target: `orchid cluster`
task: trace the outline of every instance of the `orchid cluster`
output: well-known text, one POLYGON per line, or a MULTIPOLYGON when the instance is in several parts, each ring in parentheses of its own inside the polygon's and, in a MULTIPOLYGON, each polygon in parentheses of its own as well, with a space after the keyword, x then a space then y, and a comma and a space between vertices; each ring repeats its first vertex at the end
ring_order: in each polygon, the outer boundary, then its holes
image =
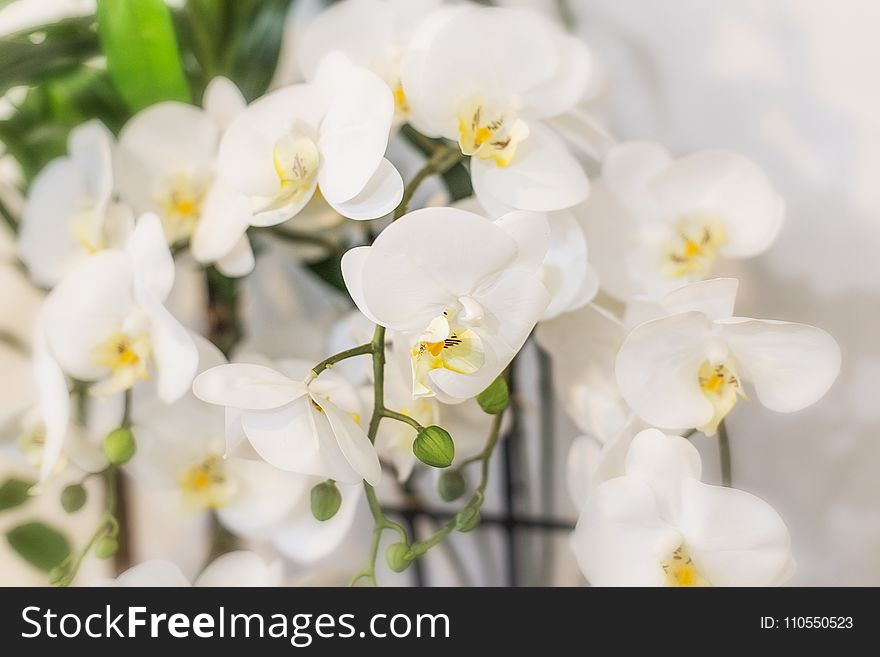
MULTIPOLYGON (((218 56, 197 55, 200 78, 180 64, 180 77, 200 103, 166 93, 132 109, 117 126, 92 118, 69 130, 65 151, 29 178, 22 208, 4 202, 17 260, 41 300, 24 346, 32 367, 22 375, 23 400, 0 414, 5 452, 34 470, 27 495, 50 495, 62 481, 64 510, 77 514, 88 498, 83 482, 93 477, 106 482, 105 510, 88 544, 67 550, 47 568, 52 584, 74 584, 84 558, 116 558, 115 585, 190 585, 174 562, 150 560, 136 566, 123 487, 135 485, 214 526, 218 540, 196 585, 267 585, 346 581, 371 584, 404 570, 454 533, 474 530, 490 488, 490 464, 510 425, 529 408, 516 383, 532 375, 518 355, 537 348, 549 357, 556 394, 581 433, 568 451, 568 486, 579 516, 569 542, 585 579, 592 585, 761 586, 783 584, 795 568, 788 529, 769 503, 733 487, 727 417, 758 405, 786 414, 820 401, 839 373, 841 353, 832 336, 810 325, 735 316, 736 279, 717 277, 719 263, 763 254, 780 234, 785 205, 760 167, 735 152, 705 151, 674 157, 659 143, 617 140, 600 124, 597 111, 605 81, 591 50, 551 16, 527 9, 435 0, 341 0, 324 9, 311 2, 293 4, 272 88, 244 94, 218 56), (428 533, 397 522, 401 498, 413 506, 435 493, 452 511, 428 533), (716 440, 724 485, 701 482, 701 455, 688 438, 698 432, 716 440)), ((124 23, 125 3, 97 3, 103 58, 88 65, 110 79, 130 106, 111 29, 124 23)), ((149 2, 168 31, 175 38, 166 4, 149 2)))

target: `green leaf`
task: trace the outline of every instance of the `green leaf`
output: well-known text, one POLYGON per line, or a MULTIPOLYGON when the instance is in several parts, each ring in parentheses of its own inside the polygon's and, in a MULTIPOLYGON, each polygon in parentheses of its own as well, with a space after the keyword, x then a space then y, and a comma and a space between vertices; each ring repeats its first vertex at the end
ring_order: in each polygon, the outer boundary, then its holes
POLYGON ((235 2, 245 12, 249 6, 254 9, 244 22, 241 17, 236 17, 237 26, 243 29, 232 37, 234 58, 230 72, 232 79, 238 85, 246 99, 250 101, 265 93, 274 75, 278 60, 290 0, 264 0, 258 3, 235 2))
POLYGON ((15 527, 7 532, 6 537, 9 544, 21 557, 40 570, 48 572, 60 564, 70 555, 71 549, 69 542, 65 536, 56 530, 40 522, 31 522, 15 527))
POLYGON ((184 72, 169 10, 164 0, 99 0, 97 7, 98 29, 102 49, 107 58, 107 64, 112 78, 121 96, 133 110, 137 111, 157 102, 171 100, 191 102, 191 92, 184 72))
POLYGON ((0 487, 0 511, 18 507, 30 499, 29 490, 34 484, 30 482, 14 478, 9 478, 0 487))
POLYGON ((0 74, 0 94, 5 93, 9 88, 20 85, 35 85, 47 78, 82 66, 85 61, 99 53, 98 41, 92 26, 92 20, 87 18, 61 21, 53 25, 43 26, 26 32, 22 32, 0 39, 0 60, 3 64, 0 74), (40 39, 32 39, 35 34, 39 34, 40 39))
POLYGON ((484 412, 494 415, 500 413, 507 407, 509 400, 509 393, 506 381, 500 375, 482 392, 476 398, 478 403, 484 412))

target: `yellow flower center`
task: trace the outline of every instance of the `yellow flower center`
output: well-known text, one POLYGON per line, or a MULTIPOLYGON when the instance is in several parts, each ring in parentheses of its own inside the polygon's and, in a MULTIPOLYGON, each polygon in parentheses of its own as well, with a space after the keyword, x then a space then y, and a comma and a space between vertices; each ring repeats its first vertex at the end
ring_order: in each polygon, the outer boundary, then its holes
POLYGON ((264 210, 274 209, 298 200, 311 189, 318 172, 320 161, 320 154, 316 144, 311 138, 301 135, 286 135, 276 142, 273 152, 273 165, 279 181, 279 192, 264 210))
POLYGON ((97 208, 91 200, 82 200, 78 205, 77 209, 70 222, 70 230, 75 239, 87 253, 91 255, 107 248, 108 242, 97 208))
POLYGON ((494 112, 485 105, 482 100, 472 99, 464 104, 458 114, 459 142, 462 153, 482 159, 492 159, 498 167, 507 167, 514 158, 518 144, 528 136, 529 132, 527 125, 520 119, 512 118, 507 113, 494 112))
POLYGON ((236 489, 236 484, 226 473, 223 459, 213 455, 185 470, 180 477, 179 482, 185 498, 189 502, 201 508, 219 509, 227 505, 236 489))
POLYGON ((726 417, 736 404, 738 397, 747 398, 732 363, 714 364, 705 361, 701 366, 697 376, 701 390, 713 407, 714 413, 710 421, 697 429, 707 435, 713 435, 721 421, 726 417))
POLYGON ((472 374, 481 368, 485 361, 485 354, 480 337, 471 328, 450 326, 445 312, 444 315, 433 320, 423 337, 411 350, 411 362, 413 377, 413 398, 433 396, 434 392, 424 383, 429 372, 438 369, 445 369, 461 374, 472 374))
POLYGON ((34 468, 39 468, 42 462, 46 436, 46 431, 43 423, 37 423, 23 428, 22 432, 19 436, 17 442, 18 449, 28 464, 34 468))
POLYGON ((137 379, 147 380, 148 376, 147 365, 151 352, 151 342, 147 334, 131 335, 123 331, 114 331, 92 351, 92 359, 96 364, 110 369, 112 373, 112 378, 93 387, 93 393, 100 395, 107 395, 131 388, 137 379))
POLYGON ((717 257, 717 251, 727 241, 722 223, 716 218, 702 218, 700 219, 683 219, 677 225, 674 239, 665 244, 661 261, 661 269, 664 275, 671 278, 680 278, 690 275, 705 275, 712 267, 717 257))
POLYGON ((181 172, 172 176, 162 184, 160 191, 156 193, 155 199, 162 212, 163 226, 167 241, 171 244, 179 241, 188 239, 194 232, 200 218, 203 203, 208 190, 210 181, 205 177, 194 176, 181 172))
POLYGON ((661 562, 663 569, 666 574, 665 585, 669 587, 705 587, 710 586, 709 582, 703 577, 696 567, 685 546, 681 544, 672 554, 668 560, 661 562))
POLYGON ((392 91, 395 104, 395 114, 400 118, 405 118, 409 116, 411 112, 411 110, 405 91, 399 78, 393 86, 392 84, 392 91))

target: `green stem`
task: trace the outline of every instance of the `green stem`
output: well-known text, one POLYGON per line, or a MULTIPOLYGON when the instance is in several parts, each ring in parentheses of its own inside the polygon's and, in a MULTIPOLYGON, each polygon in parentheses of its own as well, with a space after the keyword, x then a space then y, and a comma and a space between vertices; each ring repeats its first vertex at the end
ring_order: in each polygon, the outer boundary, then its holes
POLYGON ((322 361, 312 368, 307 379, 307 383, 320 375, 325 370, 332 367, 335 364, 346 359, 361 355, 372 354, 374 348, 372 342, 351 348, 333 355, 322 361))
POLYGON ((13 216, 11 212, 4 203, 0 200, 0 215, 10 230, 13 236, 17 234, 19 225, 18 221, 13 216))
POLYGON ((722 485, 728 487, 732 486, 732 472, 731 457, 728 432, 724 419, 718 427, 719 454, 721 471, 722 485))
MULTIPOLYGON (((380 542, 382 534, 385 529, 391 529, 399 533, 402 543, 409 544, 408 538, 404 528, 386 517, 379 503, 373 486, 364 481, 365 494, 374 520, 374 526, 369 556, 366 565, 353 578, 349 584, 353 585, 362 579, 366 579, 371 586, 376 586, 375 567, 380 542)), ((375 442, 381 420, 388 411, 384 405, 385 330, 382 326, 377 325, 370 345, 373 358, 374 390, 374 406, 368 430, 368 437, 371 443, 375 442)))
MULTIPOLYGON (((74 581, 86 556, 90 553, 99 540, 106 537, 117 538, 120 533, 120 524, 116 517, 117 495, 116 484, 118 476, 118 469, 112 465, 102 472, 107 487, 106 502, 106 509, 95 530, 84 547, 80 550, 70 555, 50 573, 50 581, 60 587, 70 586, 74 581)), ((116 554, 123 549, 122 541, 116 554)))
POLYGON ((441 175, 450 169, 461 161, 462 155, 457 147, 450 144, 444 144, 437 147, 433 154, 425 164, 414 176, 405 189, 401 200, 393 215, 393 219, 397 220, 406 213, 413 196, 422 183, 430 176, 436 174, 441 175))
POLYGON ((422 431, 424 428, 420 423, 413 418, 407 415, 386 408, 383 413, 383 417, 396 420, 408 424, 418 432, 422 431))
POLYGON ((420 557, 440 542, 456 528, 459 519, 464 512, 479 513, 485 498, 485 492, 489 479, 489 470, 491 458, 499 438, 503 412, 494 415, 488 440, 479 458, 481 462, 481 479, 470 500, 461 512, 442 526, 437 532, 425 540, 414 542, 411 546, 407 556, 414 559, 420 557))
POLYGON ((374 406, 368 430, 368 436, 371 442, 375 443, 379 425, 385 411, 384 400, 384 377, 385 355, 385 327, 377 325, 371 342, 373 358, 374 392, 374 406))
POLYGON ((132 420, 131 416, 132 410, 132 388, 127 388, 124 393, 124 397, 123 416, 121 422, 121 428, 131 429, 132 420))
POLYGON ((257 231, 263 231, 277 238, 287 242, 298 244, 306 244, 321 247, 331 253, 335 252, 339 248, 337 244, 330 240, 317 234, 288 228, 282 228, 279 224, 273 227, 250 229, 257 231))

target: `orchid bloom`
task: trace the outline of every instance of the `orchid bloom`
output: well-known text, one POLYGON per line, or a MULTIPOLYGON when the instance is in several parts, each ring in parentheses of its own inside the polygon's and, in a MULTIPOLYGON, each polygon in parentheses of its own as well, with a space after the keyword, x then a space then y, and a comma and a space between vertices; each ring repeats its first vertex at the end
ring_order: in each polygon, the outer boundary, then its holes
MULTIPOLYGON (((381 468, 374 448, 361 426, 361 407, 356 391, 341 377, 332 372, 324 372, 319 378, 306 382, 310 364, 292 361, 281 365, 289 372, 294 372, 302 378, 292 378, 272 368, 255 364, 235 363, 217 366, 199 375, 193 383, 193 393, 202 401, 227 407, 231 434, 226 435, 234 438, 238 426, 260 457, 270 464, 282 470, 328 478, 344 483, 358 483, 363 480, 375 486, 381 475, 381 468)), ((234 439, 227 449, 230 453, 235 446, 234 439)))
POLYGON ((626 329, 622 321, 593 304, 540 323, 535 331, 538 343, 552 359, 554 384, 564 408, 581 431, 602 443, 614 436, 624 427, 631 413, 620 393, 615 376, 615 362, 618 351, 626 335, 626 329))
POLYGON ((625 474, 605 481, 591 493, 581 512, 571 543, 582 572, 593 586, 769 586, 782 584, 793 572, 789 533, 782 519, 767 503, 748 493, 731 488, 708 485, 701 482, 701 462, 699 454, 690 442, 678 436, 668 436, 655 429, 647 429, 635 436, 625 458, 625 474))
POLYGON ((184 103, 169 101, 157 103, 143 110, 130 119, 120 132, 116 156, 116 173, 121 196, 138 212, 152 212, 161 218, 167 242, 173 244, 193 239, 193 255, 202 263, 217 261, 218 269, 231 276, 247 274, 253 267, 253 255, 247 240, 243 235, 227 252, 216 258, 204 258, 199 245, 212 238, 213 220, 207 216, 217 208, 217 203, 209 203, 209 199, 223 193, 223 189, 216 189, 217 157, 222 134, 236 116, 245 109, 245 101, 237 87, 229 79, 218 77, 209 82, 204 95, 204 109, 184 103))
POLYGON ((282 566, 279 560, 268 563, 257 554, 245 551, 236 551, 224 554, 213 561, 192 583, 173 562, 161 560, 145 561, 130 568, 113 580, 101 581, 99 585, 114 587, 160 587, 164 588, 179 587, 273 587, 282 585, 282 566))
POLYGON ((152 370, 156 373, 156 388, 160 398, 169 403, 183 395, 189 387, 197 368, 198 354, 191 335, 162 304, 174 283, 174 263, 165 241, 159 217, 147 214, 140 218, 124 250, 108 249, 92 256, 77 265, 47 297, 38 325, 34 361, 40 397, 40 405, 47 432, 42 468, 44 478, 51 472, 62 449, 69 419, 69 398, 64 373, 80 381, 91 382, 90 392, 103 397, 130 389, 137 381, 149 378, 152 370))
POLYGON ((604 245, 595 253, 593 261, 598 270, 604 290, 613 296, 625 300, 639 294, 656 298, 686 283, 705 278, 710 275, 717 260, 748 258, 761 254, 774 242, 783 224, 784 203, 774 190, 767 176, 754 164, 738 154, 720 151, 702 151, 674 160, 662 146, 651 142, 628 142, 614 147, 605 158, 601 177, 587 202, 576 209, 591 243, 604 245))
MULTIPOLYGON (((539 270, 539 275, 550 296, 550 302, 540 318, 542 322, 582 307, 594 298, 599 288, 599 281, 595 270, 589 262, 588 249, 585 233, 574 215, 567 209, 546 214, 549 228, 549 239, 547 252, 539 270)), ((486 211, 474 196, 457 202, 452 206, 483 215, 486 211)))
POLYGON ((391 93, 383 81, 370 71, 352 65, 343 54, 336 53, 322 60, 313 83, 296 84, 271 92, 250 105, 231 123, 220 144, 217 193, 207 200, 207 212, 211 228, 192 245, 198 259, 215 260, 230 252, 250 226, 272 226, 286 221, 300 212, 319 189, 324 199, 342 216, 362 220, 378 218, 392 211, 402 199, 403 184, 397 169, 384 157, 394 109, 391 93))
POLYGON ((537 273, 546 253, 548 226, 543 216, 524 212, 512 212, 493 223, 478 215, 454 208, 427 208, 409 213, 385 229, 371 246, 351 249, 343 256, 342 269, 347 288, 361 312, 376 323, 403 334, 411 356, 413 397, 435 396, 444 403, 457 403, 479 394, 500 374, 524 343, 550 298, 537 273))
POLYGON ((744 382, 752 382, 757 397, 767 408, 781 412, 793 412, 811 405, 825 394, 839 373, 841 361, 840 349, 834 339, 823 330, 803 324, 732 317, 737 287, 736 279, 717 279, 683 287, 667 296, 664 304, 671 314, 644 322, 631 331, 620 348, 615 367, 619 388, 626 402, 638 416, 651 425, 673 429, 694 427, 708 435, 714 434, 718 425, 734 407, 739 398, 746 398, 744 382))
MULTIPOLYGON (((360 503, 362 486, 338 484, 342 499, 341 507, 331 520, 320 522, 311 514, 310 495, 311 488, 322 481, 320 477, 298 474, 278 469, 260 458, 246 442, 235 442, 243 426, 235 414, 229 414, 231 427, 227 426, 227 413, 223 408, 203 402, 190 392, 169 406, 154 395, 138 394, 132 414, 133 429, 138 438, 138 450, 125 469, 150 490, 175 493, 182 506, 197 512, 210 510, 215 512, 220 523, 235 535, 249 539, 270 541, 286 556, 300 563, 311 563, 334 551, 348 534, 360 503), (232 442, 226 444, 227 428, 232 442)), ((200 367, 203 372, 227 362, 217 348, 204 339, 198 339, 200 367)), ((294 363, 287 361, 280 365, 289 369, 294 363)))
POLYGON ((112 159, 112 135, 100 121, 94 120, 83 124, 71 131, 68 140, 68 155, 53 160, 34 178, 24 210, 18 240, 19 254, 34 282, 48 288, 56 284, 79 262, 87 256, 107 248, 122 248, 133 230, 134 219, 130 210, 113 199, 114 183, 112 159))
POLYGON ((424 16, 442 5, 441 0, 342 0, 325 9, 305 26, 297 44, 297 63, 304 78, 310 81, 314 79, 322 59, 333 52, 342 52, 355 64, 368 69, 384 80, 393 94, 396 123, 408 119, 410 108, 400 78, 400 64, 411 33, 424 16))
POLYGON ((446 7, 429 15, 415 31, 401 63, 401 80, 410 110, 410 122, 425 135, 457 141, 463 154, 470 155, 471 180, 477 196, 486 207, 498 215, 504 209, 551 211, 572 207, 585 199, 590 189, 584 170, 545 121, 574 108, 586 91, 592 68, 589 52, 581 41, 565 34, 559 26, 535 12, 506 8, 466 6, 446 7))
MULTIPOLYGON (((236 534, 249 535, 284 518, 294 505, 302 487, 302 478, 277 469, 256 457, 248 458, 238 450, 227 454, 225 440, 226 426, 224 409, 205 404, 189 392, 171 404, 164 403, 157 395, 145 391, 136 395, 132 416, 132 428, 138 438, 138 450, 126 469, 150 489, 176 492, 182 506, 199 511, 214 510, 221 523, 236 534)), ((216 347, 202 337, 196 340, 199 351, 199 370, 204 371, 227 361, 216 347)))

